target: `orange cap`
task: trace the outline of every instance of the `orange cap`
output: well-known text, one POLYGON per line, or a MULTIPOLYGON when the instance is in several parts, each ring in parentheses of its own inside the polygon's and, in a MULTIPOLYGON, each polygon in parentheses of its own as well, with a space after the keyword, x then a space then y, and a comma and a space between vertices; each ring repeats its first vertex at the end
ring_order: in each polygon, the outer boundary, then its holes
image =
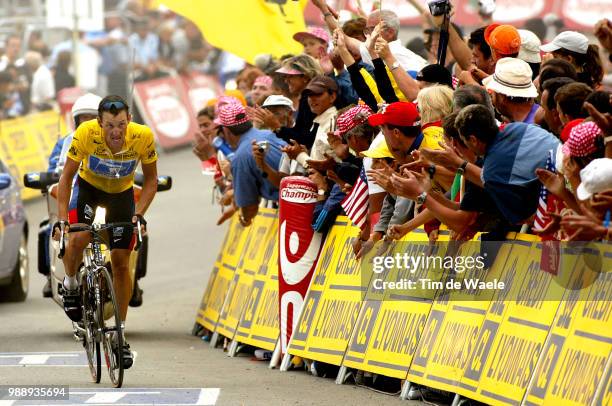
POLYGON ((518 31, 513 25, 502 25, 495 23, 488 25, 485 31, 485 40, 496 53, 505 56, 512 55, 519 52, 521 44, 521 39, 518 31))

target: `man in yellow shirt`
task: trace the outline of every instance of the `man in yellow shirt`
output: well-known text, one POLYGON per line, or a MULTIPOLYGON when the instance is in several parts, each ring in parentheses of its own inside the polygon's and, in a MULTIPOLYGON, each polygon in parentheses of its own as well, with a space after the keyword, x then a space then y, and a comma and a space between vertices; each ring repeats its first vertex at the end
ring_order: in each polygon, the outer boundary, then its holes
MULTIPOLYGON (((120 96, 107 96, 99 103, 97 119, 82 123, 75 132, 58 186, 58 222, 54 227, 55 235, 60 223, 69 228, 69 223, 92 223, 98 206, 106 207, 106 222, 128 222, 146 224, 143 216, 154 198, 157 188, 157 155, 152 131, 146 126, 131 122, 128 104, 120 96), (141 196, 136 206, 133 191, 134 173, 141 161, 144 180, 141 196), (69 207, 72 181, 78 170, 78 192, 71 199, 77 202, 69 207)), ((133 228, 127 227, 113 229, 110 245, 113 276, 113 284, 122 321, 126 319, 128 304, 133 291, 129 274, 129 257, 134 244, 133 228)), ((63 260, 66 274, 63 297, 65 312, 74 321, 81 321, 81 307, 78 283, 76 275, 84 249, 91 240, 88 232, 70 233, 63 260)), ((122 352, 124 367, 129 368, 133 363, 133 358, 126 340, 122 352)))

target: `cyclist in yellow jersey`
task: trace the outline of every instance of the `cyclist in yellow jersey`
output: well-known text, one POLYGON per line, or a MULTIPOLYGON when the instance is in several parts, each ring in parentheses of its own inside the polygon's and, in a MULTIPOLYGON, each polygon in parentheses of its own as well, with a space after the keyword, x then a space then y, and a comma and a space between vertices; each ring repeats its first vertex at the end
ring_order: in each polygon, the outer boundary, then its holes
MULTIPOLYGON (((132 123, 127 103, 120 96, 107 96, 99 103, 97 119, 82 123, 76 130, 67 155, 67 159, 58 186, 58 222, 54 227, 54 234, 57 239, 60 222, 69 228, 69 223, 92 223, 97 206, 106 207, 106 222, 131 222, 135 224, 139 218, 142 225, 147 225, 143 216, 154 198, 157 188, 157 155, 152 131, 146 126, 132 123), (135 206, 133 190, 134 173, 140 161, 144 177, 141 197, 135 206), (78 171, 78 193, 71 198, 77 202, 69 212, 72 180, 78 171)), ((135 241, 132 228, 117 227, 113 229, 110 242, 113 284, 122 321, 125 321, 132 292, 131 280, 129 274, 129 257, 135 241)), ((69 240, 63 260, 66 273, 63 289, 64 310, 73 321, 81 321, 81 302, 76 276, 84 249, 91 240, 88 232, 69 233, 69 240)), ((134 363, 129 344, 125 344, 121 353, 124 359, 124 367, 128 368, 134 363)))

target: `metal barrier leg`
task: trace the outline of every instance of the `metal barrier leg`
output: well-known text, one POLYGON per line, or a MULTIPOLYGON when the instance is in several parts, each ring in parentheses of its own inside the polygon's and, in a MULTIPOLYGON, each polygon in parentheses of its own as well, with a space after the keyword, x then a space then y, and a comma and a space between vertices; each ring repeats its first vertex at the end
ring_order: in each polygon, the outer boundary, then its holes
POLYGON ((407 400, 409 394, 412 386, 412 384, 410 381, 406 380, 405 380, 403 386, 402 384, 402 389, 400 393, 400 399, 405 400, 407 400))
POLYGON ((346 381, 346 379, 350 373, 347 368, 348 367, 342 366, 341 366, 338 372, 335 383, 341 385, 346 381))
POLYGON ((236 340, 232 340, 229 347, 228 352, 228 356, 231 357, 235 357, 238 347, 239 343, 236 340))
POLYGON ((455 394, 455 396, 451 405, 452 406, 459 406, 461 402, 461 396, 459 394, 455 394))
POLYGON ((284 372, 287 371, 291 362, 291 356, 289 353, 285 353, 282 359, 281 365, 280 367, 280 371, 284 372))
POLYGON ((269 364, 269 369, 274 369, 279 366, 278 365, 280 360, 281 354, 281 349, 280 340, 277 341, 277 342, 273 353, 269 364))
POLYGON ((211 338, 210 343, 210 347, 214 349, 215 348, 216 348, 219 337, 219 334, 216 332, 214 332, 211 338))

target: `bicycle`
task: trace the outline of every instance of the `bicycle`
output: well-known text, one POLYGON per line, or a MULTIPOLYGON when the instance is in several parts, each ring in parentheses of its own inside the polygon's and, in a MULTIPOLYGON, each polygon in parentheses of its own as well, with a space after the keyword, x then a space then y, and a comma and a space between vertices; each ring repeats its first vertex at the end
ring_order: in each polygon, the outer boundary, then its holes
MULTIPOLYGON (((123 349, 124 341, 123 337, 124 327, 120 317, 112 282, 112 277, 105 264, 102 245, 108 245, 103 233, 117 227, 135 227, 138 235, 136 250, 141 246, 142 238, 140 220, 136 226, 132 223, 122 222, 89 225, 80 223, 70 225, 68 232, 91 232, 91 241, 85 249, 83 257, 83 264, 79 270, 78 276, 82 302, 82 322, 73 324, 75 337, 83 340, 92 379, 95 383, 99 383, 101 379, 101 343, 104 350, 105 361, 111 382, 115 388, 121 388, 123 381, 124 372, 123 357, 123 349), (105 305, 108 300, 113 312, 109 319, 114 319, 114 323, 105 321, 105 305)), ((60 246, 58 258, 62 258, 65 252, 64 236, 65 232, 65 225, 60 225, 60 246)))

